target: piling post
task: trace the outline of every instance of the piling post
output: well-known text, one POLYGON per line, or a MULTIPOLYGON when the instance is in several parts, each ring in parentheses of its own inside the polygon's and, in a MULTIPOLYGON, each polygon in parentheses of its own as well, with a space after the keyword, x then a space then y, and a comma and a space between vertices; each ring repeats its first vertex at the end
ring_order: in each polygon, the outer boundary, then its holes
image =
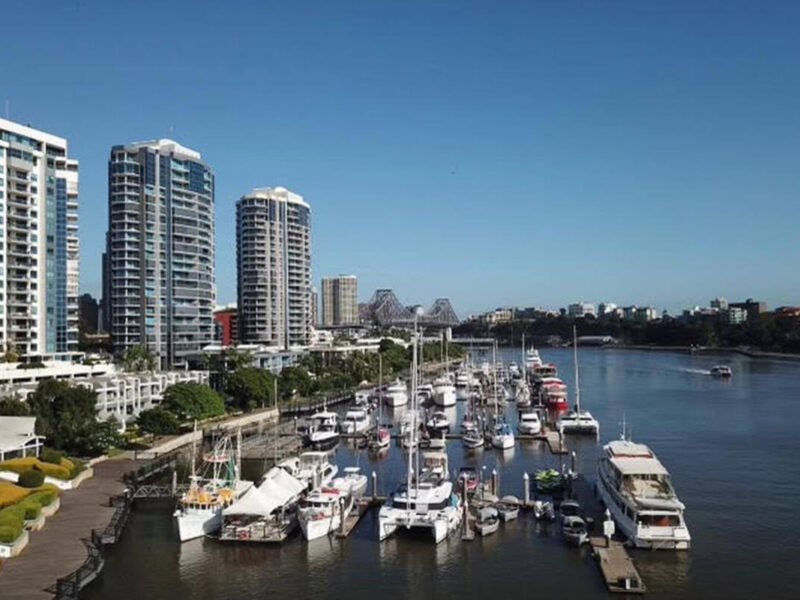
POLYGON ((372 477, 371 475, 372 483, 372 489, 373 503, 376 499, 378 494, 377 493, 377 475, 375 471, 372 471, 372 477))
POLYGON ((571 471, 573 478, 576 474, 576 452, 572 450, 571 455, 571 471))
POLYGON ((530 479, 529 475, 526 471, 523 475, 523 490, 524 506, 530 506, 530 479))
POLYGON ((340 496, 339 501, 340 520, 339 529, 340 535, 344 536, 345 530, 345 513, 344 508, 346 499, 340 496))
POLYGON ((492 481, 492 493, 494 496, 498 496, 498 474, 496 468, 493 468, 492 473, 491 479, 492 481))
POLYGON ((173 497, 176 496, 177 488, 177 471, 173 469, 172 473, 171 488, 171 494, 173 497))

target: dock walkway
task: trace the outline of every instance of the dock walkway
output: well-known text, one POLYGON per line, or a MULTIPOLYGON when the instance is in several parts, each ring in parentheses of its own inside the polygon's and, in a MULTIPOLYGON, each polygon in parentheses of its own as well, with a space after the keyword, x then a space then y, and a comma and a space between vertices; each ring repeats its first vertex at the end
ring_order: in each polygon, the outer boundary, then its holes
POLYGON ((596 559, 609 592, 631 594, 645 594, 646 588, 632 560, 624 547, 619 541, 611 540, 609 544, 604 537, 592 537, 590 541, 596 559))
POLYGON ((84 481, 78 489, 61 493, 61 509, 48 519, 44 528, 31 534, 29 545, 20 556, 6 561, 0 576, 0 597, 4 600, 50 600, 53 595, 45 590, 54 584, 59 577, 64 577, 79 568, 87 558, 87 549, 82 540, 89 537, 92 529, 103 531, 110 522, 115 509, 109 505, 109 497, 122 493, 125 487, 122 478, 124 474, 137 468, 138 463, 130 459, 119 458, 97 463, 93 468, 95 476, 84 481))

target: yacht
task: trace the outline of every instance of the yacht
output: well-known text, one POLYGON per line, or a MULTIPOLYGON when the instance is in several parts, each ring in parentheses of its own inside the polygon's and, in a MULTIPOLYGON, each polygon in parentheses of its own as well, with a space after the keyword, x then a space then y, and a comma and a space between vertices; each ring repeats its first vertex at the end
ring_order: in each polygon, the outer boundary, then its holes
MULTIPOLYGON (((528 373, 532 373, 535 368, 542 365, 542 361, 539 354, 538 350, 532 346, 525 352, 524 359, 525 371, 528 373)), ((524 341, 523 344, 524 347, 524 341)))
POLYGON ((519 379, 515 387, 515 397, 517 408, 527 408, 531 406, 531 393, 527 383, 524 379, 519 379))
POLYGON ((711 368, 709 374, 714 377, 725 378, 732 377, 732 371, 729 366, 721 365, 716 365, 711 368))
POLYGON ((495 533, 498 529, 499 525, 499 517, 497 509, 494 507, 491 506, 482 508, 478 511, 475 523, 475 528, 478 533, 482 537, 495 533))
POLYGON ((450 424, 446 414, 442 411, 435 411, 428 420, 426 424, 427 428, 432 431, 449 431, 450 427, 450 424))
MULTIPOLYGON (((462 518, 461 501, 454 491, 452 482, 448 481, 447 457, 446 453, 437 453, 437 457, 423 457, 424 469, 419 468, 418 444, 417 407, 413 406, 412 412, 413 418, 410 432, 411 442, 409 446, 406 482, 390 496, 385 504, 380 508, 378 517, 379 529, 379 539, 382 541, 396 532, 400 528, 429 531, 436 544, 440 543, 459 528, 462 518)), ((415 326, 412 358, 412 404, 416 405, 417 399, 416 389, 417 379, 417 356, 419 337, 415 326)))
POLYGON ((353 408, 347 411, 340 425, 342 433, 347 434, 354 434, 362 432, 368 429, 370 425, 368 414, 365 408, 353 408))
MULTIPOLYGON (((252 482, 239 480, 240 464, 239 443, 234 451, 230 436, 224 436, 214 447, 211 452, 203 455, 203 464, 198 474, 193 466, 188 490, 181 496, 174 514, 178 525, 179 537, 181 542, 197 538, 216 531, 221 527, 223 510, 238 500, 253 486, 252 482)), ((194 451, 192 455, 194 462, 194 451)))
POLYGON ((392 407, 405 406, 408 402, 408 397, 406 384, 398 379, 386 388, 386 392, 384 396, 387 405, 392 407))
POLYGON ((338 467, 330 462, 328 452, 320 451, 309 451, 301 453, 299 456, 290 458, 278 463, 277 467, 283 470, 304 484, 308 490, 328 485, 338 473, 338 467))
POLYGON ((367 484, 367 477, 360 473, 359 467, 345 467, 345 477, 339 477, 332 480, 330 485, 316 489, 309 493, 298 510, 298 518, 304 537, 309 541, 322 537, 337 530, 341 525, 342 521, 352 510, 357 500, 364 494, 367 484))
POLYGON ((418 386, 417 393, 423 401, 433 397, 435 390, 434 385, 430 383, 423 383, 418 386))
POLYGON ((378 408, 375 425, 374 429, 369 433, 367 441, 368 447, 374 451, 381 451, 389 447, 391 440, 391 435, 388 428, 383 424, 383 402, 382 393, 383 387, 382 383, 383 379, 382 362, 382 358, 379 353, 379 383, 377 391, 377 404, 378 408))
POLYGON ((436 405, 442 407, 448 407, 453 406, 457 403, 456 388, 446 376, 435 379, 433 386, 433 400, 436 405))
POLYGON ((555 365, 551 363, 541 363, 534 366, 532 373, 532 377, 535 379, 541 379, 549 377, 557 377, 557 369, 555 365))
POLYGON ((539 385, 540 398, 542 403, 549 408, 561 410, 568 408, 567 391, 567 387, 560 378, 554 377, 547 377, 540 380, 539 385))
POLYGON ((457 388, 465 388, 469 386, 471 378, 469 373, 466 369, 462 369, 457 372, 455 384, 457 388))
POLYGON ((667 470, 646 445, 634 443, 623 438, 605 445, 603 455, 599 460, 597 488, 601 498, 621 531, 637 548, 685 550, 689 548, 691 539, 684 517, 684 504, 679 500, 673 487, 667 470))
POLYGON ((484 444, 484 438, 476 425, 472 425, 465 429, 462 434, 462 442, 465 447, 470 449, 481 448, 484 444))
POLYGON ((313 414, 309 419, 310 423, 305 438, 307 445, 317 448, 326 448, 334 446, 339 440, 339 434, 337 425, 338 421, 338 414, 323 408, 323 410, 313 414))
POLYGON ((503 420, 497 420, 493 427, 491 439, 493 447, 501 449, 509 449, 514 447, 515 443, 515 438, 510 426, 503 420))
POLYGON ((541 433, 542 425, 538 412, 531 411, 533 412, 527 412, 521 413, 519 417, 518 428, 520 434, 527 435, 537 435, 541 433))

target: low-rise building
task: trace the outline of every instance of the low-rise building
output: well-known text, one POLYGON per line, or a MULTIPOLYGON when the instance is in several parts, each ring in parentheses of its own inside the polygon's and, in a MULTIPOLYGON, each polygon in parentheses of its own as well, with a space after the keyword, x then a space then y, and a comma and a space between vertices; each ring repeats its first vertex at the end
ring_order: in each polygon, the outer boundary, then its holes
POLYGON ((591 303, 583 302, 569 304, 567 308, 568 315, 572 317, 577 317, 596 316, 595 305, 591 303))
POLYGON ((20 416, 0 416, 0 462, 16 457, 39 456, 40 450, 44 443, 44 437, 35 434, 36 417, 20 416))
POLYGON ((483 314, 480 319, 484 322, 490 325, 512 321, 515 315, 515 309, 510 307, 501 307, 483 314))
MULTIPOLYGON (((0 363, 0 392, 12 391, 15 386, 27 384, 34 384, 47 379, 80 379, 110 375, 116 373, 116 368, 114 364, 109 362, 99 362, 95 364, 86 364, 69 360, 69 356, 59 357, 42 362, 40 367, 24 363, 0 363)), ((74 359, 82 358, 81 354, 75 354, 74 359)))

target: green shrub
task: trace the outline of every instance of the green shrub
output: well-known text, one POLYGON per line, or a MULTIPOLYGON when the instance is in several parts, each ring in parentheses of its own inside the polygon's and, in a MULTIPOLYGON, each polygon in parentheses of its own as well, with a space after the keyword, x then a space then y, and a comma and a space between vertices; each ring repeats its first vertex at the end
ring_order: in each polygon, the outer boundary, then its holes
POLYGON ((64 480, 70 479, 70 471, 73 465, 68 459, 63 459, 61 466, 43 462, 35 457, 26 457, 24 458, 14 458, 0 463, 0 470, 8 470, 20 474, 26 471, 35 469, 42 471, 45 475, 64 480), (68 463, 68 467, 62 466, 68 463))
POLYGON ((40 460, 44 462, 61 466, 62 465, 62 461, 65 457, 64 452, 50 448, 44 448, 41 452, 40 456, 40 460))
POLYGON ((43 485, 45 476, 42 471, 34 470, 30 470, 20 473, 17 483, 20 487, 27 488, 37 488, 43 485))
POLYGON ((36 501, 40 506, 44 507, 48 506, 54 502, 57 496, 57 492, 50 490, 46 490, 44 491, 36 492, 27 497, 24 501, 36 501))
POLYGON ((41 512, 42 505, 38 502, 36 498, 32 498, 28 497, 20 504, 24 510, 24 516, 25 520, 32 520, 36 519, 40 516, 41 512))
POLYGON ((141 431, 158 435, 167 435, 179 433, 180 425, 178 418, 170 411, 162 407, 155 407, 157 408, 148 409, 141 412, 137 419, 137 423, 141 431))
POLYGON ((23 525, 14 526, 10 525, 0 525, 0 543, 4 543, 9 544, 14 542, 22 533, 23 529, 23 525))
POLYGON ((72 464, 72 468, 70 470, 70 479, 73 479, 79 474, 86 469, 85 463, 79 459, 75 458, 69 459, 72 464))

